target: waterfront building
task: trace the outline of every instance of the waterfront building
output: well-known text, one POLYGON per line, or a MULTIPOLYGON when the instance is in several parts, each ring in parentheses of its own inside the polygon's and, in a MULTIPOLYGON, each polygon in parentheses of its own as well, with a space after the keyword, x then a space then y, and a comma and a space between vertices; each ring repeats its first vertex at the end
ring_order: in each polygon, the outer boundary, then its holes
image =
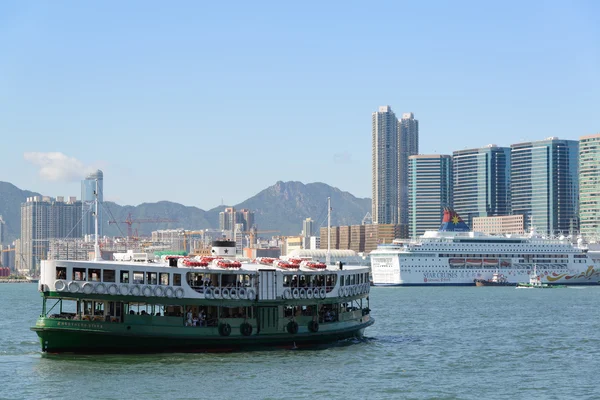
POLYGON ((416 238, 429 230, 438 230, 442 220, 444 208, 452 205, 452 157, 448 155, 414 155, 409 157, 409 234, 410 238, 416 238))
POLYGON ((398 122, 398 201, 399 209, 398 213, 399 217, 398 223, 401 230, 400 237, 404 238, 408 237, 408 225, 409 221, 408 204, 408 171, 409 157, 418 154, 419 142, 419 129, 418 120, 414 119, 414 114, 411 112, 402 114, 402 118, 398 122))
POLYGON ((16 268, 22 273, 34 273, 39 270, 39 262, 47 257, 50 239, 61 238, 74 238, 81 237, 82 226, 78 223, 82 214, 82 202, 73 197, 69 197, 67 201, 61 195, 55 199, 47 196, 34 196, 27 198, 26 203, 21 203, 21 234, 16 257, 16 268))
POLYGON ((526 231, 532 224, 538 233, 549 235, 556 234, 570 234, 578 231, 578 214, 579 180, 578 176, 579 162, 579 141, 567 140, 561 140, 555 137, 551 137, 540 141, 519 143, 511 145, 511 210, 514 215, 523 214, 526 231))
POLYGON ((472 227, 473 232, 479 232, 496 235, 509 234, 524 234, 524 219, 523 215, 510 215, 506 216, 475 217, 474 216, 472 227))
MULTIPOLYGON (((332 226, 330 229, 331 240, 331 244, 330 249, 339 249, 340 237, 340 230, 338 226, 332 226)), ((327 227, 320 227, 320 249, 327 249, 329 240, 328 229, 327 227)))
POLYGON ((473 227, 473 218, 480 217, 510 215, 510 148, 493 145, 489 145, 481 148, 467 149, 453 152, 453 208, 469 226, 473 227))
MULTIPOLYGON (((95 205, 96 179, 98 182, 98 199, 99 203, 103 203, 103 171, 98 170, 88 175, 81 182, 81 196, 82 210, 81 219, 82 223, 81 234, 83 236, 95 234, 95 224, 94 219, 95 205)), ((102 206, 99 204, 98 211, 98 231, 99 237, 103 237, 103 228, 102 223, 104 220, 102 206)))
POLYGON ((580 232, 585 239, 596 242, 600 241, 600 134, 580 137, 579 147, 579 204, 580 226, 580 232))
POLYGON ((378 112, 372 113, 372 212, 373 222, 377 224, 397 224, 399 219, 398 214, 398 197, 398 162, 399 158, 398 143, 398 121, 390 106, 380 106, 378 112))

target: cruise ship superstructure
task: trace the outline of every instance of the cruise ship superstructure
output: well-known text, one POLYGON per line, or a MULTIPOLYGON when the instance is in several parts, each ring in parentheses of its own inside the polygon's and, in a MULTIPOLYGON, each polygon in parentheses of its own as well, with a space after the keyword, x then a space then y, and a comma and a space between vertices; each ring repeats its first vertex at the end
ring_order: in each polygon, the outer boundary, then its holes
POLYGON ((510 283, 529 281, 531 273, 535 268, 543 283, 567 285, 583 285, 598 284, 600 280, 600 267, 588 256, 586 248, 580 242, 574 246, 567 238, 557 239, 547 239, 532 232, 527 235, 517 235, 495 236, 477 232, 471 232, 467 226, 453 210, 446 208, 442 225, 439 231, 428 231, 418 241, 396 240, 390 244, 381 244, 370 255, 371 261, 373 284, 383 286, 418 286, 439 285, 472 286, 476 279, 491 279, 494 273, 504 274, 510 283))

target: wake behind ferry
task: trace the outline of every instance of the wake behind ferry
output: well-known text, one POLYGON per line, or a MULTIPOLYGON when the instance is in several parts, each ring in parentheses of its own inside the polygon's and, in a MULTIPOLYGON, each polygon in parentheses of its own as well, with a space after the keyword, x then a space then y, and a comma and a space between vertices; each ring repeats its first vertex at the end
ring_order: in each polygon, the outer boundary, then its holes
POLYGON ((508 282, 515 284, 528 280, 532 271, 536 269, 542 283, 554 285, 583 285, 598 284, 600 280, 599 268, 589 256, 580 239, 575 246, 567 239, 548 239, 538 235, 533 231, 527 235, 515 235, 495 236, 477 232, 471 232, 468 227, 452 209, 446 207, 442 224, 439 231, 428 231, 417 241, 395 240, 390 244, 381 244, 370 254, 373 284, 380 286, 473 286, 476 280, 485 280, 492 279, 495 272, 504 275, 508 282))

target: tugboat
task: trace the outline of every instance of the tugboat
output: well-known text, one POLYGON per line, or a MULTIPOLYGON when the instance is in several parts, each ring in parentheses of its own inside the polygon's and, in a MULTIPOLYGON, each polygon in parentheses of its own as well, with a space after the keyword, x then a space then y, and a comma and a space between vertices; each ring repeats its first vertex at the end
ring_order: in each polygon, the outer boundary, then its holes
POLYGON ((492 277, 492 278, 487 280, 483 279, 475 279, 474 282, 476 286, 515 286, 515 284, 508 281, 507 277, 502 274, 495 272, 492 277))
POLYGON ((538 289, 559 288, 563 288, 567 286, 562 285, 550 285, 546 283, 542 283, 541 277, 537 275, 537 268, 535 267, 530 275, 530 279, 528 283, 518 283, 516 287, 518 289, 538 289))

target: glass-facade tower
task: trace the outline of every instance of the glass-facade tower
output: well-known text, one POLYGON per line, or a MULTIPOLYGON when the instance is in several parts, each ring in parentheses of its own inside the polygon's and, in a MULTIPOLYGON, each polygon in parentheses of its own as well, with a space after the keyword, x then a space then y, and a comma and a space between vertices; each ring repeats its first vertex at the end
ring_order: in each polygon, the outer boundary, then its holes
POLYGON ((403 113, 401 118, 398 122, 398 200, 399 209, 398 212, 401 237, 407 237, 408 233, 408 222, 409 218, 408 205, 408 157, 418 154, 419 134, 419 129, 418 120, 414 119, 414 114, 412 113, 403 113))
POLYGON ((579 199, 580 233, 588 241, 600 241, 600 134, 585 136, 580 138, 579 151, 579 199))
POLYGON ((510 214, 510 148, 492 145, 481 148, 462 150, 453 152, 453 193, 454 209, 472 229, 474 217, 501 216, 510 214))
POLYGON ((94 220, 95 202, 96 180, 98 180, 98 199, 99 203, 98 212, 98 231, 99 237, 103 237, 103 212, 102 208, 103 196, 103 172, 99 170, 86 176, 85 180, 81 182, 82 219, 82 236, 95 234, 95 224, 94 220))
POLYGON ((382 224, 398 224, 399 220, 398 215, 398 144, 398 121, 390 106, 380 106, 378 112, 372 113, 372 213, 373 223, 382 224))
POLYGON ((552 137, 545 140, 515 144, 511 146, 511 204, 512 214, 520 214, 524 215, 526 229, 533 226, 537 232, 547 235, 574 233, 578 231, 578 199, 579 191, 578 170, 579 142, 552 137))
POLYGON ((452 188, 453 184, 452 173, 452 157, 448 155, 413 155, 408 158, 408 167, 409 230, 409 236, 414 239, 420 236, 427 230, 438 230, 442 221, 444 208, 452 205, 452 188))

